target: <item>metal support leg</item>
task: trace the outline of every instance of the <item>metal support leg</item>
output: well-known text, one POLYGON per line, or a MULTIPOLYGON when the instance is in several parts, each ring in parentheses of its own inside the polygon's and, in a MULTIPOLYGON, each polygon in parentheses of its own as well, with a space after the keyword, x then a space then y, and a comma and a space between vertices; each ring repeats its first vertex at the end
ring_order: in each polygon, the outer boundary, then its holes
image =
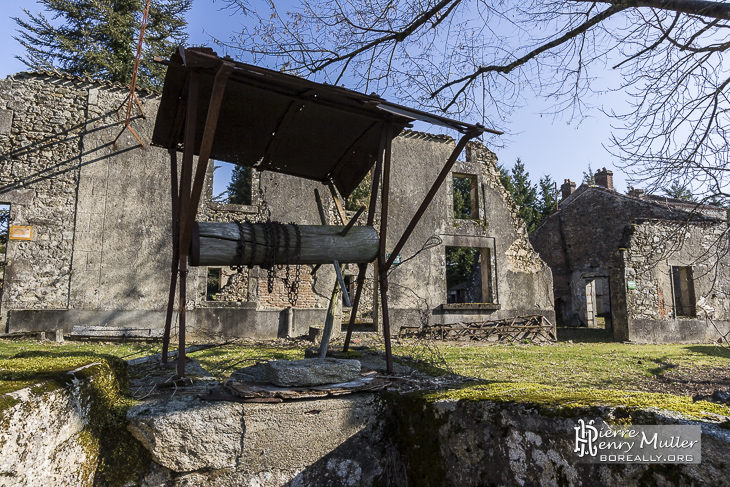
MULTIPOLYGON (((383 159, 386 146, 387 127, 385 124, 381 131, 380 145, 375 167, 371 183, 371 191, 368 209, 367 226, 373 226, 375 215, 378 189, 382 171, 383 159)), ((348 351, 355 320, 358 311, 360 298, 365 278, 367 268, 367 264, 362 264, 359 268, 356 291, 343 349, 344 353, 348 351)))
POLYGON ((175 149, 170 149, 171 169, 172 232, 172 258, 170 287, 167 306, 161 358, 162 363, 166 364, 168 360, 169 345, 176 290, 178 272, 177 272, 179 256, 178 237, 179 230, 178 225, 179 213, 178 172, 177 153, 175 149))
POLYGON ((392 374, 393 370, 392 354, 390 339, 390 327, 387 296, 388 286, 387 276, 388 266, 388 262, 386 258, 386 252, 389 199, 390 189, 391 133, 392 128, 388 123, 387 128, 387 134, 385 138, 385 148, 383 158, 383 182, 381 198, 381 215, 380 244, 378 260, 382 316, 383 331, 385 346, 386 362, 387 372, 392 374))
POLYGON ((179 224, 177 241, 178 255, 178 270, 180 274, 179 299, 179 312, 178 333, 179 337, 177 371, 180 378, 185 377, 185 342, 186 312, 187 252, 183 244, 183 236, 187 225, 192 226, 192 222, 188 222, 190 215, 190 207, 193 163, 197 114, 198 74, 192 70, 189 75, 189 85, 184 142, 183 162, 180 182, 179 211, 179 224))
POLYGON ((344 353, 348 351, 352 333, 357 314, 359 308, 359 304, 366 275, 367 268, 367 264, 360 264, 356 284, 356 289, 353 302, 345 340, 343 348, 344 353))

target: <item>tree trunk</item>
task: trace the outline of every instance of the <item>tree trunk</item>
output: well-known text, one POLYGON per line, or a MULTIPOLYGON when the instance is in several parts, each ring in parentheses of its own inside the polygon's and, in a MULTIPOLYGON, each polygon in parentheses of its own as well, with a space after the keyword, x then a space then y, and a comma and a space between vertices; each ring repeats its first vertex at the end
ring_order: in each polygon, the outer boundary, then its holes
POLYGON ((341 263, 369 263, 374 261, 378 253, 379 239, 375 228, 366 226, 353 226, 345 236, 340 235, 345 226, 327 226, 305 225, 299 226, 301 248, 298 256, 297 249, 297 234, 294 225, 255 223, 244 223, 240 225, 235 223, 195 223, 191 245, 190 260, 192 266, 225 266, 250 265, 269 266, 272 262, 271 248, 276 247, 275 265, 298 264, 306 264, 310 265, 331 263, 335 260, 341 263), (243 240, 239 243, 239 228, 243 231, 243 240))

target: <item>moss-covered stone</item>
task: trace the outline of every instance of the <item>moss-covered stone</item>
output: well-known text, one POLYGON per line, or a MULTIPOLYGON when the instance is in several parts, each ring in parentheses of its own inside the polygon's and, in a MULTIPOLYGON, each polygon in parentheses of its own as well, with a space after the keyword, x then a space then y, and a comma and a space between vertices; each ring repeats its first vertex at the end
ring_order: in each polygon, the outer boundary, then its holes
POLYGON ((730 407, 705 401, 694 402, 689 397, 666 394, 581 388, 572 389, 529 383, 490 383, 470 386, 459 389, 427 393, 423 396, 426 401, 455 400, 509 402, 524 403, 534 406, 544 415, 573 416, 578 412, 583 413, 589 412, 591 408, 597 408, 603 406, 616 406, 627 410, 652 408, 678 412, 688 417, 700 419, 716 419, 720 416, 730 416, 730 407))
MULTIPOLYGON (((73 352, 57 350, 23 352, 7 359, 0 360, 0 382, 6 391, 15 391, 25 388, 25 401, 18 399, 16 394, 7 394, 0 396, 0 422, 8 420, 8 415, 2 413, 22 403, 30 407, 38 402, 33 399, 43 397, 61 389, 67 390, 71 397, 75 397, 86 426, 68 440, 79 445, 84 453, 85 462, 78 466, 75 479, 93 479, 95 484, 113 486, 133 483, 148 470, 151 460, 148 452, 126 429, 126 412, 135 402, 127 396, 128 378, 127 363, 114 356, 84 352, 73 352)), ((25 411, 24 416, 29 415, 33 411, 25 411)), ((66 447, 59 446, 62 452, 66 447)))

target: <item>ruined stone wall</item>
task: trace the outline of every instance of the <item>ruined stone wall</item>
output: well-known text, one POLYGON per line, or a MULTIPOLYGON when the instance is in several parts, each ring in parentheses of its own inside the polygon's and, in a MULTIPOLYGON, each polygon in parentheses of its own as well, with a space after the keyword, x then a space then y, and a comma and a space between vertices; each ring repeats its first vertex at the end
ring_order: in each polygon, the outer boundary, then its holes
POLYGON ((11 241, 8 246, 7 283, 0 307, 7 327, 46 326, 70 328, 73 324, 103 324, 118 318, 125 319, 119 312, 130 312, 127 320, 138 321, 146 312, 164 309, 170 267, 169 158, 165 151, 148 146, 157 106, 156 94, 142 92, 138 94, 146 119, 135 109, 132 127, 147 144, 143 148, 128 130, 122 131, 128 89, 121 86, 53 74, 23 73, 0 82, 0 103, 3 122, 0 137, 0 201, 11 204, 11 225, 32 226, 33 238, 29 241, 11 241), (54 317, 51 323, 38 322, 38 314, 24 314, 24 310, 69 310, 80 311, 70 322, 54 317))
MULTIPOLYGON (((459 161, 453 166, 452 174, 467 176, 476 180, 476 213, 472 219, 458 219, 454 217, 452 176, 447 179, 401 252, 401 260, 407 262, 394 268, 389 275, 389 298, 396 318, 395 326, 473 321, 536 313, 554 319, 552 299, 552 280, 549 268, 541 261, 529 242, 526 229, 510 196, 499 180, 496 155, 479 143, 470 143, 465 152, 465 161, 459 161), (492 285, 495 303, 484 306, 463 306, 453 309, 446 305, 446 246, 487 248, 493 257, 492 285)), ((454 141, 448 138, 415 132, 403 132, 393 143, 393 158, 388 238, 388 247, 392 248, 400 237, 453 149, 454 141)))
MULTIPOLYGON (((33 240, 9 242, 5 286, 0 309, 7 330, 72 328, 76 325, 100 325, 161 328, 169 292, 171 261, 170 161, 166 151, 149 145, 159 99, 155 93, 138 93, 146 119, 134 108, 132 126, 145 143, 144 148, 124 126, 126 87, 53 74, 19 74, 0 83, 0 203, 11 203, 11 225, 33 226, 33 240)), ((478 218, 458 221, 453 214, 453 196, 449 177, 401 253, 404 264, 391 270, 389 295, 394 312, 393 323, 406 324, 496 318, 531 312, 551 313, 550 274, 529 245, 524 227, 511 200, 499 181, 495 155, 482 146, 472 144, 453 172, 473 175, 478 181, 478 218), (487 310, 443 312, 442 303, 446 303, 445 248, 448 244, 488 248, 495 259, 494 277, 495 303, 487 310)), ((290 305, 280 269, 272 293, 268 292, 266 270, 256 269, 239 273, 223 266, 224 283, 215 300, 206 300, 208 268, 191 268, 187 306, 191 331, 203 333, 207 326, 223 334, 230 319, 237 334, 245 329, 254 309, 267 316, 251 326, 257 336, 276 333, 281 324, 280 312, 290 305)), ((203 221, 276 221, 320 225, 314 190, 319 190, 329 224, 343 224, 328 188, 320 183, 273 173, 254 174, 251 205, 225 205, 212 202, 213 165, 211 161, 198 218, 203 221)), ((388 247, 394 246, 455 145, 450 138, 406 131, 394 140, 393 147, 388 247)), ((310 267, 302 268, 296 309, 303 317, 298 330, 305 333, 304 323, 322 321, 336 280, 332 265, 322 265, 313 276, 310 267)), ((376 275, 370 266, 357 319, 378 321, 374 288, 376 275)), ((344 273, 354 279, 355 265, 344 273)))
POLYGON ((67 308, 69 298, 68 293, 72 267, 72 255, 77 185, 79 176, 82 135, 85 129, 88 88, 66 79, 27 75, 0 81, 0 202, 11 204, 10 225, 33 227, 32 241, 9 240, 7 247, 7 265, 5 271, 5 287, 0 306, 4 319, 8 309, 67 308))
POLYGON ((719 337, 717 331, 705 318, 711 318, 721 330, 730 331, 730 257, 728 253, 727 236, 728 226, 726 222, 706 223, 691 223, 648 220, 632 224, 628 230, 626 251, 622 252, 625 280, 635 282, 636 289, 626 289, 626 318, 628 322, 628 339, 633 341, 696 342, 714 341, 719 337), (708 307, 706 312, 697 307, 697 317, 691 318, 681 317, 675 312, 672 273, 671 266, 691 266, 696 302, 704 301, 708 307))
POLYGON ((550 268, 533 248, 524 222, 520 216, 518 207, 500 181, 496 155, 480 144, 474 143, 468 146, 467 159, 472 165, 476 165, 481 173, 481 188, 483 200, 483 209, 489 234, 495 238, 495 252, 497 259, 497 280, 496 285, 502 310, 509 310, 503 316, 513 316, 517 314, 542 314, 554 322, 554 315, 552 285, 552 274, 550 268))
POLYGON ((560 203, 560 210, 549 217, 529 237, 535 248, 553 270, 554 291, 555 299, 563 304, 562 315, 558 317, 564 324, 576 326, 586 323, 586 308, 585 281, 596 276, 610 277, 614 267, 611 262, 611 257, 617 249, 624 247, 625 229, 629 222, 638 218, 681 219, 690 215, 667 207, 663 207, 643 199, 620 194, 600 187, 583 185, 565 201, 560 203))
POLYGON ((638 288, 628 293, 629 317, 636 319, 665 319, 675 317, 672 299, 671 266, 692 266, 694 273, 696 300, 705 297, 708 305, 715 309, 713 316, 720 319, 730 319, 730 259, 727 253, 727 223, 690 224, 661 221, 648 221, 631 225, 630 243, 627 248, 626 259, 627 274, 632 276, 638 288))
POLYGON ((129 130, 123 130, 124 106, 128 91, 122 88, 102 89, 93 86, 89 91, 86 129, 82 137, 83 151, 81 155, 74 238, 73 263, 69 307, 76 310, 115 311, 151 311, 165 309, 172 252, 171 243, 170 163, 167 151, 149 146, 159 101, 157 95, 139 96, 146 118, 142 118, 135 107, 132 127, 146 144, 143 148, 129 130))

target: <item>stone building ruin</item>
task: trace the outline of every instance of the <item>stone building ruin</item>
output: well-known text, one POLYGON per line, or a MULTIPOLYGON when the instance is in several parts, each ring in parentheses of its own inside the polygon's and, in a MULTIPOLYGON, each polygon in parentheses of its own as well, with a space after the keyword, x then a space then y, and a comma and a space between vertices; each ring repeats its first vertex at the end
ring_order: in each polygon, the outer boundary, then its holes
POLYGON ((565 179, 558 211, 545 220, 530 236, 531 243, 553 270, 555 309, 558 322, 570 326, 612 329, 616 340, 639 342, 704 342, 717 340, 720 334, 706 318, 711 318, 722 334, 730 331, 730 259, 728 255, 728 225, 726 209, 649 194, 633 189, 626 196, 613 190, 612 173, 604 168, 595 175, 596 185, 583 184, 576 190, 574 182, 565 179))
MULTIPOLYGON (((170 166, 166 150, 141 145, 126 130, 113 145, 123 126, 126 87, 54 73, 22 73, 0 81, 0 204, 10 204, 11 239, 7 246, 7 263, 0 307, 0 325, 5 332, 62 329, 68 334, 76 325, 132 327, 159 330, 164 325, 171 263, 170 166)), ((454 214, 453 183, 444 185, 401 253, 401 264, 391 270, 389 298, 394 334, 401 325, 454 323, 538 313, 553 320, 552 272, 532 249, 516 208, 499 181, 495 155, 479 143, 469 144, 463 161, 457 162, 451 177, 469 182, 469 218, 454 214), (479 291, 479 303, 449 302, 446 278, 447 248, 468 248, 478 255, 477 279, 470 280, 479 291)), ((306 334, 311 325, 322 325, 335 276, 330 265, 315 270, 306 265, 302 270, 297 304, 292 308, 280 278, 269 294, 265 269, 253 268, 192 268, 188 278, 193 290, 187 303, 189 335, 266 337, 306 334)), ((251 205, 220 204, 212 201, 214 166, 211 162, 198 217, 199 221, 275 220, 303 224, 320 224, 313 189, 319 188, 329 220, 335 223, 337 214, 332 196, 322 184, 270 172, 252 173, 251 205)), ((405 226, 455 143, 450 137, 405 131, 393 143, 389 248, 405 226)), ((146 118, 138 116, 132 122, 136 132, 149 142, 159 101, 158 93, 138 92, 146 118)), ((371 268, 359 320, 377 327, 378 315, 371 268)), ((356 268, 345 270, 346 281, 351 284, 356 268)))

